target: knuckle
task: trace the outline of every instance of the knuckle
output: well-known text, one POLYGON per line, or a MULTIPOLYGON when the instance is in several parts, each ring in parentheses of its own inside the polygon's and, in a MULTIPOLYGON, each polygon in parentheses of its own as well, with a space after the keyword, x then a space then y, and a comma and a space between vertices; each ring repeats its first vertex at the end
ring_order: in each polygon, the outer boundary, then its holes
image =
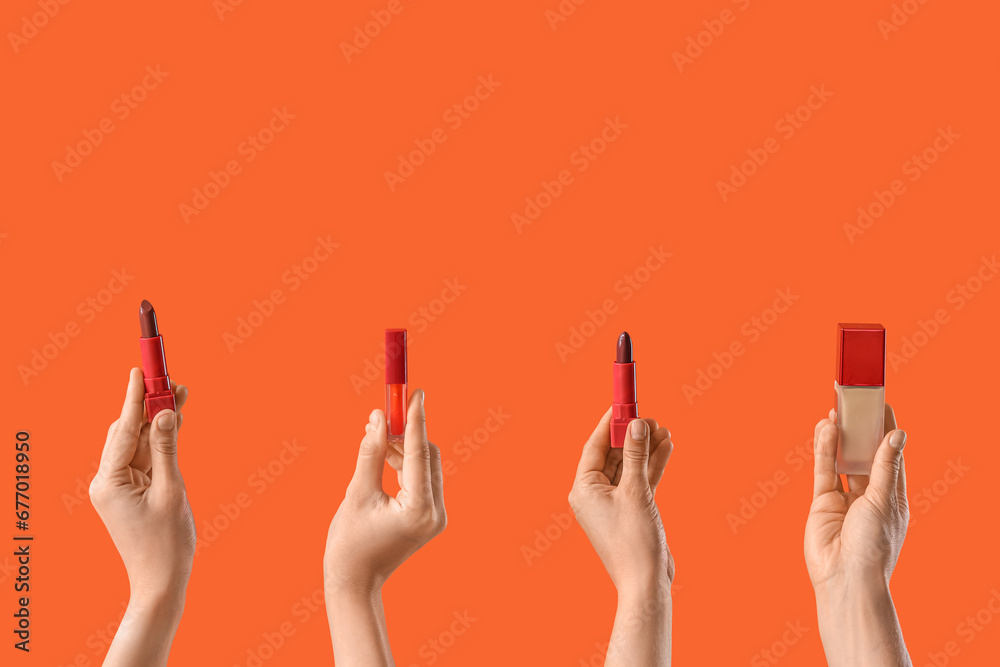
POLYGON ((579 507, 581 503, 580 492, 576 486, 574 486, 568 495, 568 501, 571 508, 575 513, 579 507))
POLYGON ((157 451, 163 455, 174 456, 177 452, 177 440, 169 439, 158 442, 155 446, 157 451))
POLYGON ((646 451, 640 446, 634 446, 632 447, 624 447, 622 453, 623 459, 635 462, 644 462, 647 457, 646 451))

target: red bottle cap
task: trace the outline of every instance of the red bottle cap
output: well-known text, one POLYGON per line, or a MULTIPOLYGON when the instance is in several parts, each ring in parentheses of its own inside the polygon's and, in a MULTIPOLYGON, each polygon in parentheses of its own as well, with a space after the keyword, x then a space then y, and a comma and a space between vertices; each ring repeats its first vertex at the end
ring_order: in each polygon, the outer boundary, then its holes
POLYGON ((386 357, 385 378, 385 384, 407 384, 407 378, 406 329, 385 329, 385 353, 386 357))
POLYGON ((836 379, 840 386, 885 386, 885 354, 886 332, 881 324, 848 324, 840 323, 838 327, 838 346, 836 379))

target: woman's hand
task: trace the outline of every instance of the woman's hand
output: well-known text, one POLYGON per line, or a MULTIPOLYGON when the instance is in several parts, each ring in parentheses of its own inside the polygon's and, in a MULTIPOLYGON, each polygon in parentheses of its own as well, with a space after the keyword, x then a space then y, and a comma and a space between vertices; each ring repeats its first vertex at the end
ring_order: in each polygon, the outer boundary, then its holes
POLYGON ((666 542, 663 526, 654 495, 672 450, 669 432, 651 419, 631 421, 623 449, 610 448, 610 413, 609 409, 584 447, 569 501, 578 521, 601 559, 619 594, 618 610, 607 654, 605 666, 658 667, 670 665, 670 638, 672 615, 670 588, 674 575, 674 564, 666 542))
POLYGON ((850 576, 881 577, 888 581, 900 553, 909 520, 903 453, 906 437, 905 431, 897 430, 892 408, 886 404, 884 437, 876 453, 871 475, 848 475, 849 491, 845 491, 836 469, 838 430, 835 424, 835 412, 817 424, 815 431, 815 455, 814 496, 806 526, 805 547, 806 560, 813 586, 817 587, 833 579, 843 579, 850 576))
POLYGON ((380 410, 372 411, 360 448, 355 472, 329 530, 324 563, 325 590, 335 657, 339 665, 392 665, 392 661, 381 598, 381 587, 396 568, 445 528, 447 522, 443 493, 443 473, 439 449, 426 438, 423 390, 417 390, 410 397, 402 454, 396 453, 393 463, 397 471, 400 489, 395 498, 386 494, 382 486, 383 469, 390 455, 385 414, 380 410))
POLYGON ((830 667, 844 667, 862 664, 874 667, 903 667, 911 665, 889 589, 889 581, 900 553, 909 520, 903 452, 907 434, 897 429, 893 410, 886 404, 884 437, 877 451, 870 476, 847 475, 847 492, 836 470, 838 435, 834 411, 815 427, 814 495, 805 533, 805 554, 807 566, 816 595, 820 635, 830 667))
MULTIPOLYGON (((133 368, 120 418, 109 429, 99 469, 90 486, 91 500, 108 531, 126 567, 130 585, 130 598, 127 611, 106 658, 104 665, 164 665, 183 610, 185 592, 191 571, 196 541, 195 526, 177 459, 177 434, 183 416, 170 410, 161 411, 153 424, 149 424, 144 413, 144 389, 141 369, 133 368)), ((173 385, 178 412, 187 399, 187 388, 173 385)))

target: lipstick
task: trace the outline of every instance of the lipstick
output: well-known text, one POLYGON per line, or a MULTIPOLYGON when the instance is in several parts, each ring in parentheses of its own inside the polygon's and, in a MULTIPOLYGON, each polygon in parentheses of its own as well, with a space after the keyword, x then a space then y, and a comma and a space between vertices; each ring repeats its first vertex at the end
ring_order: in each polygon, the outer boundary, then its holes
POLYGON ((175 410, 175 402, 168 375, 162 336, 159 332, 155 310, 149 300, 143 300, 140 307, 140 348, 145 389, 145 406, 149 421, 152 422, 156 414, 164 409, 175 410))
POLYGON ((837 422, 839 437, 836 469, 838 473, 864 475, 870 475, 876 451, 883 437, 884 421, 886 330, 881 324, 842 324, 838 325, 838 343, 835 387, 837 399, 837 422))
POLYGON ((406 329, 385 329, 385 348, 386 362, 385 373, 386 395, 386 406, 385 411, 387 418, 388 438, 389 442, 403 442, 406 424, 407 397, 407 366, 406 329))
POLYGON ((638 417, 636 395, 635 365, 633 357, 633 348, 631 338, 627 332, 622 332, 618 338, 617 345, 616 361, 613 365, 613 409, 610 427, 612 447, 620 448, 624 446, 625 438, 629 423, 634 419, 638 417))

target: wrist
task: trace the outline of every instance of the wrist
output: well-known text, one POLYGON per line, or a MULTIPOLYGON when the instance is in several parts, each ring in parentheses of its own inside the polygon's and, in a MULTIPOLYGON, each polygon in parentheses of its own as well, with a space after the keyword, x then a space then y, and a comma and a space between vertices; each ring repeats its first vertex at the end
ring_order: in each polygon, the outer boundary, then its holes
POLYGON ((888 580, 882 572, 852 572, 832 577, 815 586, 819 632, 830 667, 864 664, 879 667, 909 666, 910 663, 890 592, 888 580))
POLYGON ((147 622, 176 628, 183 614, 185 602, 184 589, 179 592, 173 591, 167 591, 154 594, 147 592, 134 592, 130 597, 126 612, 127 617, 143 623, 147 622))
POLYGON ((871 570, 863 570, 838 573, 818 583, 814 583, 814 590, 818 606, 823 604, 823 608, 833 610, 843 607, 858 606, 869 606, 873 603, 891 600, 888 578, 882 572, 871 570))
POLYGON ((656 570, 629 577, 623 577, 616 585, 620 606, 631 604, 642 604, 652 600, 661 600, 670 596, 672 577, 665 566, 656 570))

